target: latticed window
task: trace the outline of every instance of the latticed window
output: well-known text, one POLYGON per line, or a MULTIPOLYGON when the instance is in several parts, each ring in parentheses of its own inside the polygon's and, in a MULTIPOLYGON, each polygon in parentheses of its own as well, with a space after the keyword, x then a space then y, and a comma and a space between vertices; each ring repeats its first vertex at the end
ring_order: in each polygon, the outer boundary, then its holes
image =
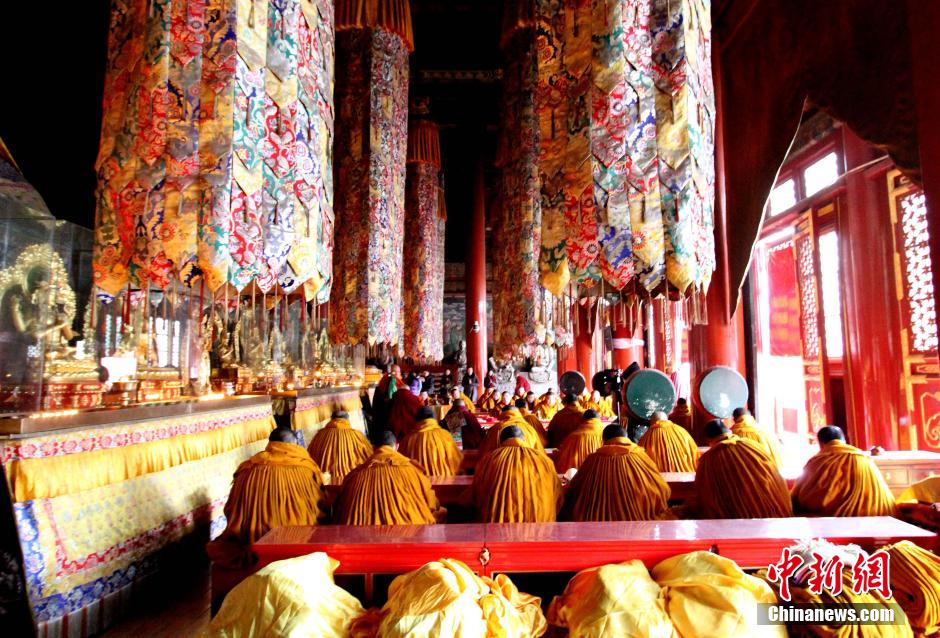
POLYGON ((803 338, 803 349, 805 358, 812 359, 819 357, 820 353, 818 322, 818 299, 815 270, 813 241, 811 236, 807 234, 797 238, 797 262, 800 279, 801 323, 803 338))
POLYGON ((914 191, 899 197, 901 230, 903 240, 905 284, 908 300, 912 352, 927 354, 937 353, 938 343, 931 263, 928 242, 927 211, 925 197, 923 191, 914 191))

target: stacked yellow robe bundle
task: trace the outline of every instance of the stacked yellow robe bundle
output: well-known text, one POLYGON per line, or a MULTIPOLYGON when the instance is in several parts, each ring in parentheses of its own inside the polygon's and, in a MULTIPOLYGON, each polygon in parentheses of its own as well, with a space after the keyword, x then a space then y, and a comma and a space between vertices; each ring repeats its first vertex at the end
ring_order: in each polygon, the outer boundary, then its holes
POLYGON ((343 638, 348 637, 351 623, 363 613, 363 608, 355 597, 334 584, 333 573, 340 563, 319 552, 308 555, 272 563, 245 579, 227 595, 217 615, 213 618, 206 635, 210 638, 252 638, 258 636, 316 636, 322 638, 343 638))
POLYGON ((549 608, 547 618, 549 624, 567 629, 570 638, 674 638, 676 634, 673 625, 665 611, 659 585, 652 579, 642 561, 634 560, 623 563, 606 565, 581 571, 570 580, 562 595, 554 598, 549 608))
POLYGON ((840 440, 834 440, 825 444, 819 452, 807 462, 803 472, 793 488, 793 506, 796 513, 826 516, 893 516, 896 512, 895 500, 881 472, 868 454, 840 440))
POLYGON ((315 525, 321 515, 319 506, 323 495, 321 471, 303 447, 292 443, 271 441, 265 449, 242 463, 235 472, 232 489, 224 508, 227 524, 222 534, 208 545, 207 549, 213 561, 228 567, 240 566, 252 560, 248 547, 274 527, 293 525, 315 525))
POLYGON ((451 476, 456 475, 462 460, 462 455, 449 431, 441 427, 435 419, 426 419, 419 422, 414 431, 406 435, 399 445, 399 452, 413 460, 424 469, 429 476, 451 476))
POLYGON ((740 417, 736 417, 731 428, 732 433, 741 438, 752 440, 766 451, 778 469, 782 469, 782 455, 778 444, 774 435, 762 429, 751 415, 747 414, 740 417))
POLYGON ((498 575, 495 580, 477 577, 464 563, 457 560, 443 558, 409 573, 396 577, 390 585, 388 600, 379 613, 373 612, 355 622, 351 634, 355 638, 439 638, 534 638, 542 635, 548 626, 540 607, 540 599, 520 592, 505 575, 498 575))
POLYGON ((793 512, 786 483, 766 452, 752 442, 728 433, 720 438, 702 457, 699 461, 695 479, 695 488, 699 517, 707 519, 736 518, 775 518, 792 516, 793 512))
POLYGON ((504 523, 519 522, 554 522, 563 498, 562 486, 551 460, 540 450, 534 449, 520 439, 512 438, 503 442, 500 447, 481 459, 476 469, 471 488, 471 499, 478 511, 482 522, 504 523))
POLYGON ((692 436, 683 428, 668 420, 654 422, 638 442, 657 466, 661 472, 695 472, 699 454, 698 448, 692 436))
POLYGON ((549 447, 553 447, 557 448, 567 435, 581 425, 583 411, 576 405, 569 405, 564 407, 554 415, 549 424, 548 431, 549 447))
POLYGON ((777 603, 777 597, 772 588, 761 579, 747 575, 732 560, 704 551, 698 551, 669 558, 656 565, 651 572, 652 577, 661 588, 660 599, 679 637, 760 638, 787 638, 787 629, 782 625, 757 625, 757 603, 777 603))
POLYGON ((512 410, 502 413, 500 421, 488 429, 479 448, 479 459, 483 457, 499 447, 499 440, 500 434, 504 428, 514 424, 524 432, 526 443, 532 448, 541 451, 545 450, 539 435, 529 422, 525 420, 517 409, 513 408, 512 410))
POLYGON ((882 548, 890 555, 890 578, 894 599, 903 609, 913 630, 917 635, 932 636, 940 632, 940 557, 908 541, 902 541, 882 548))
POLYGON ((575 521, 634 521, 659 519, 667 515, 669 498, 671 491, 658 469, 642 448, 626 438, 619 437, 610 439, 595 452, 586 458, 569 486, 568 495, 571 506, 571 519, 575 521))
POLYGON ((555 462, 555 466, 559 473, 564 473, 571 468, 578 469, 586 458, 600 448, 603 443, 602 437, 603 425, 599 419, 583 420, 580 426, 568 435, 559 447, 555 462))
POLYGON ((426 473, 412 461, 389 446, 379 446, 367 462, 352 471, 344 480, 335 509, 335 519, 338 524, 355 525, 408 525, 436 523, 445 513, 439 504, 426 473))
POLYGON ((345 476, 353 469, 367 460, 372 453, 372 446, 362 432, 352 428, 347 419, 338 418, 331 420, 316 434, 308 447, 308 453, 322 470, 330 474, 331 484, 341 484, 345 476))
POLYGON ((930 503, 940 503, 940 476, 932 476, 913 484, 904 490, 897 498, 897 502, 930 503))

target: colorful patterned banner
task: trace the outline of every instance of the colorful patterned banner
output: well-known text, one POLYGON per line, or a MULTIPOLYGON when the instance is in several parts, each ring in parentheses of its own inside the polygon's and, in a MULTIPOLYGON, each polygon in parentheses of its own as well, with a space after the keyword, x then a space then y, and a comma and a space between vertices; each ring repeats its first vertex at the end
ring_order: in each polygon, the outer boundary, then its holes
POLYGON ((173 279, 189 285, 201 275, 212 292, 229 281, 239 290, 255 280, 264 292, 276 285, 289 292, 307 282, 322 301, 328 297, 331 275, 332 225, 331 150, 332 142, 333 0, 153 0, 150 4, 120 0, 113 4, 101 145, 97 166, 99 179, 94 270, 97 285, 112 296, 129 283, 138 287, 148 280, 163 288, 173 279))
POLYGON ((443 305, 445 260, 444 256, 445 222, 439 206, 440 201, 439 190, 440 152, 437 126, 428 120, 416 120, 411 123, 408 138, 407 182, 405 208, 405 241, 403 253, 403 311, 404 351, 419 363, 439 362, 443 357, 443 305))

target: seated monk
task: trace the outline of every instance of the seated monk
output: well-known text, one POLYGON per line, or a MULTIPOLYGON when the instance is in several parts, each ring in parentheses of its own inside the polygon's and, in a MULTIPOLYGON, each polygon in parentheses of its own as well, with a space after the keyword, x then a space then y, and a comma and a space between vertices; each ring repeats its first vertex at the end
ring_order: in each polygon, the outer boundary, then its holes
POLYGON ((507 391, 501 392, 501 394, 495 410, 498 415, 502 410, 507 407, 514 406, 515 402, 515 399, 513 394, 507 391))
POLYGON ((846 443, 842 430, 835 426, 827 426, 820 429, 817 435, 821 451, 808 461, 801 476, 794 485, 792 495, 794 508, 797 513, 824 516, 893 516, 896 512, 895 499, 879 469, 868 454, 846 443))
POLYGON ((406 387, 397 390, 390 404, 386 430, 393 432, 398 437, 405 435, 408 431, 416 422, 416 416, 417 412, 423 405, 420 399, 415 395, 406 387))
POLYGON ((676 406, 669 416, 669 420, 678 425, 694 436, 693 431, 693 415, 692 410, 686 399, 679 397, 676 406))
POLYGON ((232 568, 247 566, 255 560, 249 546, 275 527, 294 525, 315 525, 322 516, 319 505, 323 496, 321 471, 305 449, 296 443, 297 439, 293 431, 286 428, 277 428, 270 433, 268 447, 242 463, 235 472, 232 488, 224 509, 227 522, 226 528, 218 538, 208 544, 207 550, 213 562, 232 568))
POLYGON ((334 412, 330 421, 316 434, 308 447, 308 452, 323 472, 329 473, 331 483, 338 485, 342 483, 344 477, 354 468, 367 460, 372 453, 372 446, 362 432, 351 427, 348 413, 340 410, 334 412))
POLYGON ((792 509, 785 481, 766 452, 751 441, 737 437, 718 419, 707 423, 704 432, 710 447, 699 460, 695 478, 695 491, 699 517, 707 519, 736 518, 779 518, 792 516, 792 509))
POLYGON ((392 432, 384 432, 379 446, 368 460, 348 474, 343 483, 335 508, 334 518, 338 524, 355 525, 402 525, 429 524, 443 521, 446 511, 440 505, 427 476, 419 466, 407 457, 396 451, 396 438, 392 432))
POLYGON ((547 433, 543 424, 530 410, 526 399, 517 399, 515 402, 515 406, 526 421, 538 435, 543 448, 547 443, 547 433))
POLYGON ((496 390, 493 386, 488 388, 485 388, 483 393, 477 402, 477 407, 482 411, 490 411, 496 408, 498 398, 496 390))
POLYGON ((534 412, 539 419, 550 421, 561 408, 562 406, 558 395, 553 388, 548 388, 550 389, 537 400, 534 412))
POLYGON ((579 470, 569 485, 567 497, 570 511, 570 519, 574 521, 635 521, 660 519, 667 515, 669 498, 671 491, 656 466, 641 447, 633 443, 627 436, 625 429, 617 424, 607 425, 602 434, 603 445, 582 462, 579 470))
POLYGON ((424 407, 419 410, 417 415, 418 423, 411 433, 405 436, 399 446, 399 452, 413 460, 424 469, 429 476, 451 476, 456 475, 462 460, 462 455, 449 431, 443 428, 434 417, 434 411, 429 407, 424 407))
POLYGON ((764 430, 758 425, 748 409, 744 406, 734 410, 733 415, 734 422, 731 427, 732 433, 742 438, 751 440, 766 451, 778 469, 782 469, 782 456, 778 442, 773 434, 764 430))
POLYGON ((459 432, 463 450, 478 449, 484 437, 484 431, 475 415, 468 410, 462 399, 453 400, 453 405, 444 420, 447 427, 456 439, 455 433, 459 432))
POLYGON ((582 411, 578 406, 577 398, 572 394, 566 394, 562 400, 563 408, 554 415, 549 424, 548 431, 549 447, 558 447, 567 435, 579 426, 582 420, 582 411))
POLYGON ((580 407, 582 411, 589 409, 596 409, 596 405, 593 403, 591 393, 586 386, 578 397, 579 408, 580 407))
POLYGON ((661 472, 695 472, 699 455, 699 451, 692 436, 683 428, 671 422, 665 412, 657 411, 650 416, 650 427, 638 442, 657 466, 661 472))
POLYGON ((613 405, 613 396, 602 397, 598 391, 594 391, 592 395, 592 401, 597 404, 599 417, 603 419, 611 419, 616 417, 613 405))
POLYGON ((583 413, 581 424, 564 439, 558 449, 558 453, 555 460, 555 466, 559 473, 565 473, 571 468, 578 469, 586 458, 600 448, 603 442, 602 437, 603 426, 594 410, 589 409, 583 413))
POLYGON ((553 522, 562 503, 563 493, 561 482, 550 459, 543 451, 534 449, 527 444, 522 430, 518 425, 512 424, 500 430, 500 446, 490 454, 481 458, 477 466, 470 492, 473 504, 477 508, 481 522, 501 523, 524 522, 553 522))
POLYGON ((468 395, 463 392, 462 386, 456 386, 451 389, 451 401, 459 399, 463 400, 466 407, 471 413, 476 411, 475 405, 468 395))
POLYGON ((480 458, 498 448, 502 429, 510 425, 514 425, 520 428, 529 447, 540 451, 544 451, 540 436, 530 423, 524 419, 519 410, 515 405, 504 407, 501 412, 499 422, 489 428, 479 448, 479 454, 480 458))

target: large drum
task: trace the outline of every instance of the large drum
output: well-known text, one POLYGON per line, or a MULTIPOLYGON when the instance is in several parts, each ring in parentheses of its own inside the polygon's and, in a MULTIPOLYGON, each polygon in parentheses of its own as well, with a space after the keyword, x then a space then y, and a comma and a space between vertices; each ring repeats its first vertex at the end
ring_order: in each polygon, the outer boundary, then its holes
POLYGON ((577 396, 583 392, 586 386, 586 381, 584 377, 580 372, 574 371, 566 371, 560 378, 559 383, 559 387, 561 395, 571 394, 577 396))
POLYGON ((717 366, 705 370, 696 380, 693 387, 693 398, 698 406, 705 412, 715 418, 730 418, 735 409, 747 406, 749 392, 746 380, 735 369, 724 366, 717 366))
POLYGON ((676 404, 677 394, 675 387, 669 377, 660 371, 653 369, 643 369, 634 373, 623 382, 623 394, 624 404, 631 416, 637 419, 648 420, 652 413, 658 411, 669 413, 673 410, 676 404))

